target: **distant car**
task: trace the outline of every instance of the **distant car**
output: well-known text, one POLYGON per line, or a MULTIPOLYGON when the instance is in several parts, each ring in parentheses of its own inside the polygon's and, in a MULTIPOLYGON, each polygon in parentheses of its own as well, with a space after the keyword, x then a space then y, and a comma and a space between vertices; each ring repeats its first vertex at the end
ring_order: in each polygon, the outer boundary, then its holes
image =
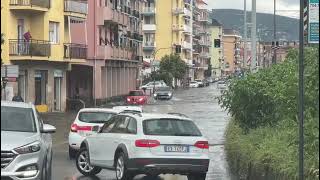
POLYGON ((130 91, 129 94, 126 99, 126 103, 130 105, 143 105, 147 103, 147 97, 144 92, 143 90, 132 90, 134 91, 130 91))
POLYGON ((166 86, 167 87, 159 87, 155 93, 154 94, 154 98, 157 99, 171 99, 173 94, 172 89, 170 87, 166 86))
POLYGON ((79 150, 81 144, 86 137, 87 136, 91 135, 93 126, 98 126, 102 127, 104 123, 105 123, 113 116, 119 113, 120 111, 112 109, 104 108, 84 108, 79 111, 74 121, 71 126, 68 139, 69 141, 69 157, 70 159, 74 158, 76 154, 79 150))
POLYGON ((220 89, 221 92, 227 90, 228 87, 226 81, 223 81, 221 80, 217 82, 217 88, 220 89))
POLYGON ((157 89, 160 87, 165 87, 167 86, 165 82, 163 81, 157 81, 153 82, 154 81, 150 82, 140 87, 140 89, 149 90, 153 90, 154 88, 157 89))
POLYGON ((136 106, 116 106, 114 107, 113 108, 113 109, 120 112, 121 113, 127 112, 131 112, 142 113, 143 112, 142 107, 136 106))
POLYGON ((189 87, 192 88, 198 88, 199 87, 199 83, 195 81, 191 81, 193 82, 190 82, 189 87))
POLYGON ((93 176, 99 173, 103 169, 115 169, 116 180, 132 180, 136 175, 143 174, 147 175, 153 180, 160 174, 179 174, 186 175, 189 180, 205 180, 208 170, 210 161, 209 156, 209 145, 208 141, 201 133, 199 129, 193 121, 185 116, 164 114, 153 114, 143 113, 139 114, 131 113, 124 113, 113 117, 101 128, 95 128, 95 134, 86 138, 82 144, 81 149, 76 158, 76 166, 80 173, 86 176, 93 176))
POLYGON ((23 179, 34 180, 52 180, 52 160, 53 156, 52 147, 52 140, 51 133, 55 133, 56 128, 48 124, 44 124, 37 111, 34 105, 30 103, 1 101, 1 180, 19 180, 23 179))
POLYGON ((205 85, 203 81, 203 80, 198 79, 194 80, 199 84, 199 87, 204 87, 205 85))

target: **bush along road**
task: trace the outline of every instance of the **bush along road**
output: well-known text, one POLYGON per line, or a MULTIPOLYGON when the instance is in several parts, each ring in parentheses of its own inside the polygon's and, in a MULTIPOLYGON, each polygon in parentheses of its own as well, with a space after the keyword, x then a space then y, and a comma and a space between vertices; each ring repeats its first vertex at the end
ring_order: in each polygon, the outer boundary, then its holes
MULTIPOLYGON (((228 110, 232 117, 225 133, 226 142, 225 143, 226 154, 231 170, 236 174, 243 179, 280 180, 288 179, 293 180, 298 178, 298 121, 297 117, 298 85, 298 52, 292 49, 284 62, 274 65, 269 68, 260 70, 256 73, 249 73, 242 78, 232 79, 228 90, 219 98, 219 102, 222 107, 228 110)), ((310 180, 319 179, 319 89, 319 48, 306 48, 305 53, 305 137, 305 179, 310 180)))

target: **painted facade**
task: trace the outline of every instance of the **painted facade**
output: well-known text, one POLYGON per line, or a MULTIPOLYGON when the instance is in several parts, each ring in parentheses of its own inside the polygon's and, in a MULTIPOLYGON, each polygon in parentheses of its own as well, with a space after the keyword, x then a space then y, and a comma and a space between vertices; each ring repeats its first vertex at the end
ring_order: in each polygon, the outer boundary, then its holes
POLYGON ((223 46, 222 39, 223 35, 222 30, 223 32, 222 26, 217 20, 213 19, 212 20, 212 24, 210 25, 211 39, 211 44, 212 42, 211 48, 211 52, 210 50, 211 57, 212 73, 212 78, 217 78, 221 77, 221 71, 223 59, 223 46), (220 41, 220 43, 217 42, 220 41))

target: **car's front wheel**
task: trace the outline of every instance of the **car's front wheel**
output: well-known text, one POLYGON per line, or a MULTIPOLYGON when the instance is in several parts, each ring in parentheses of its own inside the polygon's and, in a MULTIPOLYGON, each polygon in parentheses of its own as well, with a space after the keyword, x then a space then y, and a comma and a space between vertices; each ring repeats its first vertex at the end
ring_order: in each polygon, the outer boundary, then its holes
POLYGON ((98 167, 92 166, 89 161, 89 153, 87 149, 85 148, 81 148, 76 157, 76 166, 80 173, 86 176, 92 176, 98 174, 102 169, 98 167))
POLYGON ((130 172, 127 170, 127 165, 126 161, 127 159, 126 155, 122 152, 120 153, 115 157, 117 157, 115 163, 116 175, 116 179, 119 180, 132 180, 134 177, 134 175, 130 172))
POLYGON ((205 180, 206 178, 206 173, 194 173, 190 174, 186 177, 188 177, 188 180, 205 180))

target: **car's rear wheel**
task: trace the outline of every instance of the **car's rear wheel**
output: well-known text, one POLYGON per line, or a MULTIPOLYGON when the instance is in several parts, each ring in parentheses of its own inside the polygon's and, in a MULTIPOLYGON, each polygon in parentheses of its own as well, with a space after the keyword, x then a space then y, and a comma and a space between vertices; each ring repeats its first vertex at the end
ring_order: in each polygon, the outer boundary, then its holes
POLYGON ((89 158, 89 153, 87 149, 85 148, 81 148, 77 155, 76 160, 76 166, 80 173, 86 176, 92 176, 98 174, 102 169, 98 167, 92 166, 90 165, 89 158))
POLYGON ((70 146, 69 147, 69 157, 70 159, 74 159, 76 157, 77 153, 77 151, 70 146))
POLYGON ((186 177, 188 177, 188 180, 205 180, 206 178, 206 173, 194 173, 190 174, 186 177))
POLYGON ((116 179, 119 180, 132 180, 134 177, 133 173, 127 170, 127 159, 126 155, 122 152, 120 152, 117 156, 115 164, 116 174, 116 179))

